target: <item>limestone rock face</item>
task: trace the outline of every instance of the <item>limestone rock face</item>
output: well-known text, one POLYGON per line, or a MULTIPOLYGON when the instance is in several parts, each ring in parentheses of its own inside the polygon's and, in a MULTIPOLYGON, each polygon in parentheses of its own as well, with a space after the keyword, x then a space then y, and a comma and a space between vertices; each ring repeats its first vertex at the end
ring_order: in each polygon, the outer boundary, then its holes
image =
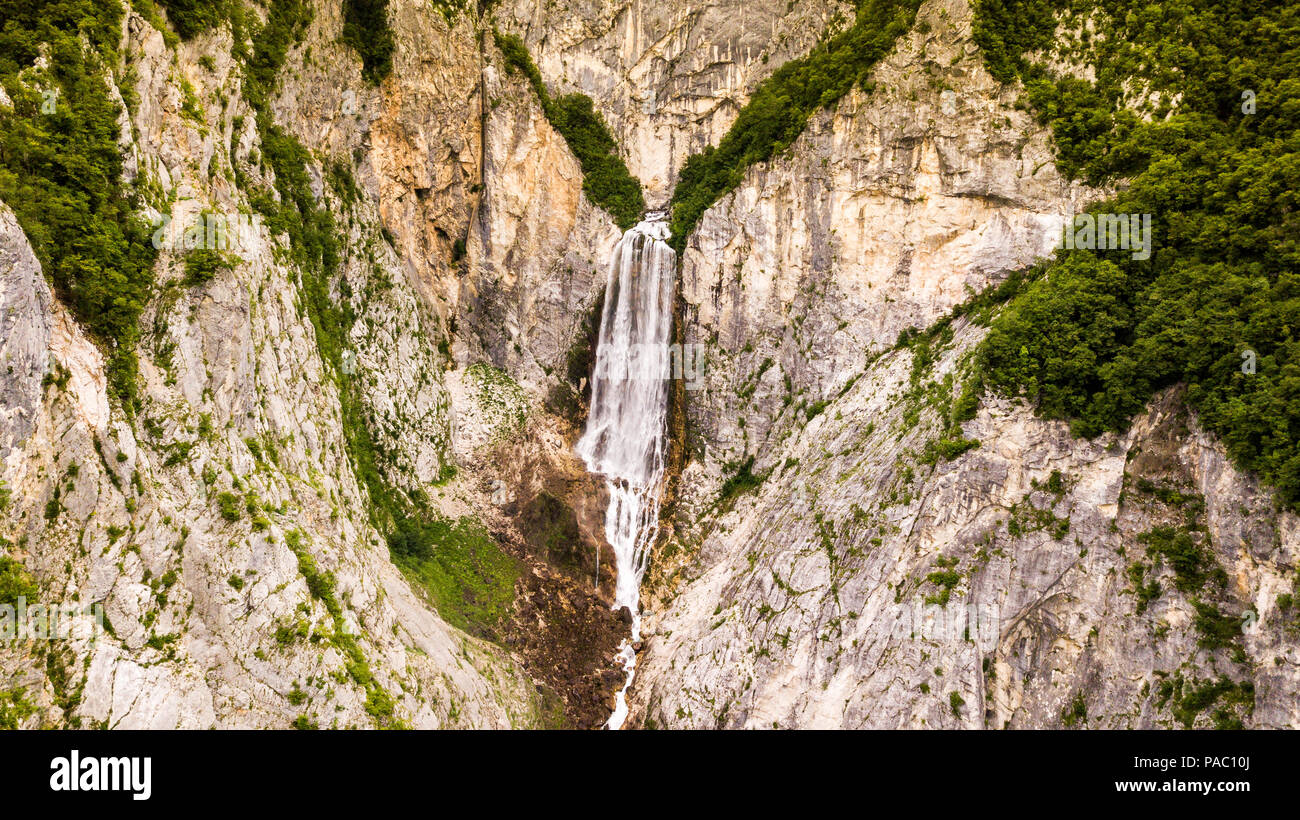
POLYGON ((1003 89, 987 75, 970 39, 970 10, 965 2, 923 4, 916 27, 874 71, 875 92, 852 91, 834 111, 821 113, 784 156, 751 169, 744 183, 706 213, 688 242, 682 265, 681 293, 687 343, 707 345, 707 390, 692 393, 687 406, 690 426, 720 457, 743 460, 786 432, 794 409, 833 397, 872 354, 893 343, 903 329, 927 326, 957 304, 1046 253, 1059 238, 1063 215, 1080 205, 1087 193, 1063 181, 1052 164, 1049 137, 1023 112, 1015 110, 1015 91, 1003 89))
POLYGON ((7 463, 11 455, 17 454, 20 462, 22 444, 31 434, 40 411, 42 382, 46 370, 52 331, 52 297, 36 259, 12 212, 6 208, 0 211, 0 269, 3 273, 0 289, 0 362, 6 367, 0 376, 5 402, 0 415, 0 452, 7 463))
MULTIPOLYGON (((1224 679, 1251 687, 1250 707, 1228 712, 1249 727, 1296 726, 1297 648, 1292 613, 1278 607, 1277 596, 1292 587, 1300 545, 1300 520, 1275 511, 1270 495, 1228 465, 1221 447, 1199 431, 1174 394, 1161 397, 1126 435, 1079 442, 1063 424, 1036 419, 1026 408, 1003 401, 989 401, 963 431, 980 445, 951 461, 925 457, 943 429, 925 394, 941 394, 983 329, 962 323, 949 349, 923 374, 920 392, 908 389, 913 360, 909 351, 890 352, 870 365, 850 389, 780 445, 762 487, 718 512, 718 484, 707 463, 693 462, 680 478, 675 548, 693 556, 647 620, 633 709, 642 725, 665 727, 977 728, 1034 727, 1150 728, 1185 725, 1175 709, 1188 692, 1224 679), (1161 528, 1188 533, 1220 580, 1188 592, 1167 563, 1148 553, 1148 534, 1161 528), (1208 644, 1197 600, 1227 622, 1227 639, 1220 648, 1208 644), (1154 580, 1160 592, 1143 605, 1137 588, 1154 580), (1144 566, 1141 584, 1134 581, 1133 564, 1144 566), (1183 498, 1167 504, 1170 489, 1183 498)), ((1199 727, 1218 719, 1208 712, 1188 718, 1199 727)))
MULTIPOLYGON (((105 628, 96 635, 85 616, 65 641, 6 645, 0 653, 4 689, 22 688, 37 710, 23 725, 86 725, 127 728, 286 727, 299 718, 323 726, 373 726, 390 698, 393 718, 413 727, 509 727, 551 724, 558 708, 538 693, 565 680, 545 670, 546 653, 514 651, 450 627, 390 561, 348 441, 363 422, 382 460, 375 465, 396 488, 422 493, 441 514, 456 517, 491 511, 487 492, 471 481, 446 481, 458 456, 472 470, 475 449, 457 446, 479 423, 471 406, 452 407, 453 348, 487 352, 493 341, 451 342, 465 264, 452 250, 466 241, 483 191, 509 199, 519 178, 565 169, 537 189, 562 204, 548 229, 532 222, 539 212, 500 211, 495 227, 526 222, 513 252, 538 266, 527 300, 559 290, 546 278, 580 242, 605 243, 612 228, 582 197, 576 161, 544 122, 524 121, 520 141, 543 141, 550 153, 487 153, 504 182, 483 179, 483 147, 507 144, 516 121, 481 117, 483 59, 477 22, 463 15, 453 24, 421 2, 391 3, 399 65, 381 89, 365 84, 356 55, 339 43, 341 4, 325 1, 288 59, 270 108, 277 124, 313 153, 307 168, 313 195, 334 214, 340 246, 339 275, 326 296, 355 314, 338 366, 323 360, 288 243, 259 224, 233 251, 235 263, 201 286, 184 283, 184 250, 159 253, 157 294, 142 317, 140 407, 133 416, 108 397, 104 356, 52 294, 13 212, 0 205, 0 354, 7 362, 0 426, 6 550, 35 578, 43 601, 103 605, 105 628), (345 383, 360 399, 350 411, 339 400, 345 383), (333 586, 312 585, 317 573, 330 573, 333 586), (374 680, 354 673, 359 654, 374 680)), ((128 176, 164 192, 149 215, 168 214, 179 223, 201 212, 249 213, 248 188, 270 186, 272 171, 259 159, 265 140, 243 96, 227 30, 169 47, 147 20, 131 12, 124 21, 123 42, 140 102, 122 123, 128 176), (184 112, 184 85, 202 102, 203 122, 184 112)), ((569 640, 612 658, 616 620, 595 594, 562 578, 547 586, 544 561, 533 561, 519 581, 534 620, 567 611, 569 640), (603 628, 609 647, 590 636, 603 628)), ((554 348, 536 359, 549 363, 569 350, 570 295, 550 299, 528 327, 554 348)), ((597 278, 590 263, 570 275, 573 305, 592 296, 597 278)), ((618 684, 595 671, 586 696, 593 707, 618 684)), ((499 329, 508 319, 505 307, 482 325, 499 329)), ((528 417, 539 403, 526 395, 519 412, 528 417)), ((545 378, 531 357, 528 377, 545 378)))
MULTIPOLYGON (((52 303, 29 246, 6 208, 0 226, 6 264, 0 294, 4 316, 22 330, 6 337, 6 349, 20 377, 5 432, 11 447, 3 478, 13 497, 7 513, 7 538, 21 545, 23 561, 52 599, 102 603, 111 632, 61 642, 51 649, 77 695, 64 719, 119 728, 189 728, 287 725, 300 713, 344 725, 369 725, 365 692, 345 682, 347 657, 322 636, 335 630, 323 602, 310 592, 291 542, 336 576, 336 595, 376 677, 394 691, 410 690, 401 703, 412 725, 476 724, 506 726, 530 719, 531 686, 502 651, 454 632, 418 601, 380 550, 343 452, 338 404, 317 366, 314 342, 291 302, 294 287, 266 248, 249 248, 233 276, 181 297, 158 319, 164 329, 150 343, 174 345, 169 368, 144 361, 144 429, 138 433, 109 406, 102 357, 62 308, 52 303), (492 677, 459 659, 467 651, 481 656, 492 677), (233 522, 219 512, 222 493, 234 500, 233 522), (454 697, 464 716, 447 713, 454 697)), ((41 680, 35 692, 51 721, 70 695, 41 680)), ((7 663, 21 662, 24 654, 7 646, 7 663)))
POLYGON ((932 365, 893 345, 905 328, 926 328, 956 305, 1051 250, 1064 216, 1102 194, 1069 184, 1055 171, 1048 136, 986 72, 970 38, 971 8, 961 0, 924 2, 915 28, 874 71, 872 93, 857 90, 819 116, 784 155, 749 170, 744 182, 706 213, 686 245, 679 288, 684 340, 705 350, 702 380, 682 397, 685 461, 643 598, 651 609, 632 699, 633 721, 660 727, 1148 727, 1242 720, 1246 725, 1294 727, 1297 647, 1291 616, 1274 602, 1295 583, 1297 517, 1279 513, 1251 478, 1238 474, 1172 395, 1161 397, 1125 436, 1086 441, 1014 404, 988 398, 961 435, 979 446, 947 458, 942 417, 956 399, 983 328, 962 322, 932 365), (1187 535, 1222 586, 1189 590, 1158 553, 1162 526, 1187 535), (1253 706, 1190 714, 1178 705, 1222 677, 1253 706), (744 469, 764 480, 755 490, 724 498, 724 481, 744 469), (1226 637, 1208 637, 1216 618, 1226 637))
POLYGON ((614 132, 632 174, 642 181, 650 206, 666 204, 685 158, 719 142, 756 86, 786 61, 807 53, 829 27, 852 21, 852 3, 790 3, 785 0, 710 0, 703 2, 636 0, 582 0, 558 3, 542 0, 503 3, 497 14, 500 27, 523 37, 553 93, 583 92, 592 98, 614 132))
POLYGON ((457 356, 465 361, 486 359, 507 370, 521 385, 542 399, 564 374, 570 348, 587 313, 595 307, 605 287, 607 254, 621 234, 608 215, 588 201, 582 190, 582 170, 561 136, 551 128, 525 79, 497 68, 502 61, 484 68, 483 86, 491 102, 484 123, 485 184, 470 228, 464 277, 460 280, 458 324, 467 329, 457 356))

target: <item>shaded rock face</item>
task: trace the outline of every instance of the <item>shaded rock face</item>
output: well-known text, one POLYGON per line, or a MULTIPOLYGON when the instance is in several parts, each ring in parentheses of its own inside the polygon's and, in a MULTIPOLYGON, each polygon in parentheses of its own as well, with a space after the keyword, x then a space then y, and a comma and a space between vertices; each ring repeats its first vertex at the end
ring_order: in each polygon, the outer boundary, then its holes
POLYGON ((543 400, 567 374, 568 355, 581 333, 582 322, 602 295, 608 252, 622 234, 607 214, 590 203, 582 191, 582 170, 561 136, 550 127, 525 79, 504 71, 492 45, 493 63, 483 69, 483 87, 490 103, 483 119, 485 180, 469 231, 464 277, 459 281, 457 322, 466 330, 456 351, 457 358, 467 362, 487 360, 508 371, 531 394, 543 400))
POLYGON ((1267 492, 1233 469, 1172 393, 1158 399, 1125 435, 1086 441, 1016 405, 989 397, 962 433, 980 446, 945 459, 943 420, 971 367, 970 353, 985 329, 961 321, 933 364, 914 364, 911 349, 891 349, 901 330, 928 326, 958 303, 1050 250, 1063 214, 1100 195, 1068 184, 1053 169, 1048 138, 986 73, 969 38, 971 11, 964 1, 923 3, 916 28, 876 70, 874 93, 854 92, 815 120, 785 156, 749 170, 745 182, 708 211, 687 244, 680 287, 685 339, 708 347, 703 390, 684 393, 686 463, 677 481, 670 536, 657 549, 646 597, 654 602, 632 701, 633 721, 657 727, 1022 727, 1295 726, 1298 652, 1294 612, 1276 603, 1296 582, 1297 518, 1276 510, 1267 492), (724 497, 724 483, 744 465, 762 484, 724 497))

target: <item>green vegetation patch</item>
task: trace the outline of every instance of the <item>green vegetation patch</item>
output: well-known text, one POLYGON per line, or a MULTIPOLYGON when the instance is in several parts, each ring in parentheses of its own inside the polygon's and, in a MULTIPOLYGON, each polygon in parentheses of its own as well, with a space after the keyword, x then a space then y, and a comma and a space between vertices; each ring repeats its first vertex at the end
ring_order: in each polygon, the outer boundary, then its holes
POLYGON ((963 697, 956 691, 950 692, 949 701, 950 709, 955 717, 960 718, 962 708, 966 705, 963 697))
POLYGON ((16 560, 8 556, 0 556, 0 605, 16 606, 19 598, 24 598, 29 604, 37 602, 38 588, 34 579, 24 566, 16 560))
POLYGON ((1070 728, 1086 723, 1087 719, 1087 710, 1086 701, 1082 692, 1078 692, 1067 707, 1062 710, 1061 719, 1064 726, 1070 728))
POLYGON ((230 15, 232 3, 237 3, 241 0, 157 0, 166 10, 168 20, 181 38, 188 40, 204 32, 220 28, 230 15))
POLYGON ((0 691, 0 730, 16 730, 24 720, 36 713, 37 707, 27 699, 25 689, 21 688, 0 691))
POLYGON ((771 471, 757 474, 753 472, 754 456, 750 456, 740 465, 729 464, 724 468, 733 473, 722 483, 717 503, 718 508, 728 509, 738 497, 744 494, 751 493, 758 489, 769 476, 771 471))
POLYGON ((33 0, 0 0, 0 81, 13 106, 0 109, 0 199, 12 208, 58 296, 105 350, 111 393, 133 412, 138 368, 134 348, 139 335, 138 319, 153 290, 155 253, 149 225, 137 214, 139 194, 122 184, 123 162, 118 145, 121 108, 109 93, 108 77, 119 69, 118 45, 123 9, 119 4, 79 0, 40 2, 33 0), (47 57, 45 69, 34 67, 41 54, 47 57))
POLYGON ((590 200, 607 211, 624 231, 635 225, 647 207, 640 183, 631 174, 618 153, 617 143, 588 96, 576 92, 552 99, 522 39, 494 30, 496 44, 505 57, 508 70, 524 74, 533 88, 549 122, 564 138, 581 165, 584 175, 583 190, 590 200))
POLYGON ((1146 573, 1149 568, 1139 562, 1132 562, 1127 569, 1127 576, 1132 586, 1130 590, 1135 597, 1135 610, 1138 615, 1145 612, 1151 602, 1158 598, 1162 592, 1159 582, 1155 580, 1146 581, 1146 573))
POLYGON ((963 576, 956 568, 959 560, 955 557, 940 556, 936 560, 937 569, 931 572, 926 577, 924 581, 937 587, 938 591, 925 597, 925 604, 946 607, 950 601, 952 590, 961 583, 963 576))
POLYGON ((1222 730, 1243 729, 1243 718, 1253 715, 1255 704, 1255 686, 1249 681, 1237 683, 1221 676, 1218 680, 1197 682, 1193 680, 1185 680, 1180 674, 1162 681, 1158 687, 1156 704, 1159 708, 1169 703, 1173 717, 1186 728, 1192 728, 1198 716, 1214 707, 1210 717, 1213 727, 1222 730))
POLYGON ((920 0, 858 0, 854 25, 820 43, 809 56, 787 62, 759 86, 719 144, 689 158, 683 167, 672 198, 671 242, 680 255, 697 221, 712 204, 740 184, 749 166, 770 159, 795 141, 814 112, 837 103, 856 83, 867 87, 871 69, 890 51, 897 39, 912 27, 920 0))
POLYGON ((344 0, 344 22, 342 41, 357 51, 363 59, 363 76, 371 83, 378 84, 392 72, 392 55, 395 48, 393 33, 387 21, 388 0, 344 0))
POLYGON ((1199 542, 1191 531, 1170 526, 1159 526, 1138 536, 1138 540, 1145 545, 1148 556, 1154 558, 1159 557, 1166 561, 1175 574, 1174 587, 1184 593, 1198 593, 1211 582, 1221 588, 1225 587, 1228 579, 1225 571, 1218 566, 1208 549, 1199 542))
POLYGON ((233 270, 239 261, 237 256, 210 249, 202 248, 189 251, 184 260, 184 269, 185 273, 183 281, 186 286, 200 286, 209 282, 222 272, 233 270))
POLYGON ((1125 189, 1097 212, 1152 215, 1152 255, 1136 260, 1130 251, 1059 250, 1042 275, 995 322, 981 349, 983 379, 1005 395, 1024 396, 1045 416, 1071 420, 1074 434, 1088 437, 1123 428, 1159 388, 1182 382, 1202 424, 1220 437, 1237 465, 1257 472, 1292 509, 1300 508, 1300 275, 1300 213, 1293 205, 1300 178, 1300 8, 1294 4, 1195 0, 1133 4, 1114 0, 983 0, 977 5, 975 35, 990 71, 1005 81, 1018 77, 1025 85, 1024 99, 1054 135, 1058 168, 1093 185, 1127 180, 1125 189), (1097 69, 1095 82, 1055 74, 1023 56, 1028 51, 1052 46, 1056 58, 1092 63, 1097 69), (1079 32, 1086 17, 1096 25, 1086 37, 1052 32, 1079 32))
POLYGON ((399 521, 388 539, 389 550, 395 564, 430 595, 440 615, 455 627, 480 637, 499 641, 514 602, 515 584, 521 573, 520 563, 504 552, 494 538, 472 519, 464 518, 455 521, 431 516, 427 521, 409 518, 399 521))

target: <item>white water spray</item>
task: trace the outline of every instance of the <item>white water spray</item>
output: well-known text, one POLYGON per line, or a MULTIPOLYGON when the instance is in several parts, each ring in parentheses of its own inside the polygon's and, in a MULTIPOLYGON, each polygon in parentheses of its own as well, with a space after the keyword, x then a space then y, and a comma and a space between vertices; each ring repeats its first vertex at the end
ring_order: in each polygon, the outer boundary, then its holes
POLYGON ((606 537, 615 551, 617 572, 614 608, 628 607, 632 615, 632 636, 621 645, 617 657, 628 676, 606 728, 620 729, 628 713, 626 694, 633 680, 636 658, 633 644, 640 639, 639 590, 651 546, 657 536, 661 492, 665 466, 668 383, 668 358, 672 318, 672 292, 677 254, 666 244, 670 232, 662 214, 651 213, 616 244, 609 265, 587 428, 576 449, 590 470, 605 476, 610 496, 605 523, 606 537))

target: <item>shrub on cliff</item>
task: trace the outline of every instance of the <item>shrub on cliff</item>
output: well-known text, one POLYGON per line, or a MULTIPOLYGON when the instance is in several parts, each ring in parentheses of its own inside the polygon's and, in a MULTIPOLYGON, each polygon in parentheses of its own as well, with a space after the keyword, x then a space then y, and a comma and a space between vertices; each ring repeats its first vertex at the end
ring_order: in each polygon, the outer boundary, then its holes
POLYGON ((377 85, 392 72, 392 55, 395 48, 392 30, 388 25, 387 14, 388 0, 344 0, 344 25, 341 40, 359 52, 363 62, 363 74, 368 81, 377 85))

